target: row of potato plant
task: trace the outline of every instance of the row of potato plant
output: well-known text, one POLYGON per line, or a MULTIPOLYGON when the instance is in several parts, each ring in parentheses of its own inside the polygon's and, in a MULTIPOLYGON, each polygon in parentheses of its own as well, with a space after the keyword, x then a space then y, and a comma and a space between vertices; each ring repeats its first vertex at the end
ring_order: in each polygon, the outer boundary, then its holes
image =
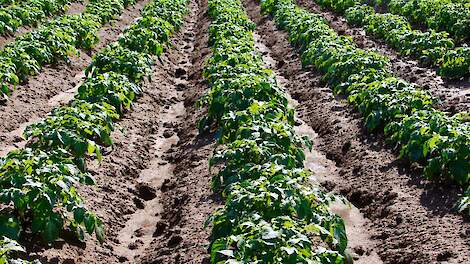
MULTIPOLYGON (((437 100, 430 93, 394 76, 388 69, 389 59, 375 52, 358 48, 350 37, 338 35, 321 15, 311 13, 298 7, 292 0, 263 0, 262 5, 263 9, 273 15, 278 26, 289 32, 290 41, 299 48, 303 64, 315 66, 323 75, 322 80, 328 83, 333 89, 335 93, 345 93, 348 97, 348 101, 357 108, 364 117, 365 125, 369 131, 383 131, 387 137, 387 141, 400 149, 400 156, 409 160, 423 165, 425 176, 431 179, 454 182, 468 189, 470 176, 470 115, 465 112, 452 115, 435 109, 434 105, 437 100)), ((470 188, 463 199, 458 208, 463 211, 469 207, 470 188)))
POLYGON ((9 4, 11 5, 0 7, 0 35, 10 34, 16 32, 19 26, 34 25, 42 20, 53 15, 66 11, 70 3, 75 2, 74 0, 24 0, 22 1, 5 3, 5 2, 0 3, 1 5, 9 4))
POLYGON ((323 0, 314 0, 322 6, 344 15, 348 23, 355 26, 362 26, 368 34, 384 40, 402 54, 417 57, 424 65, 439 66, 438 72, 441 76, 453 79, 464 77, 470 75, 470 48, 465 46, 461 47, 457 47, 452 39, 447 32, 437 32, 432 29, 428 31, 414 30, 406 18, 400 15, 385 13, 387 14, 376 13, 373 7, 363 4, 364 0, 343 0, 339 1, 323 0))
POLYGON ((262 58, 255 49, 253 33, 255 26, 249 19, 239 0, 209 0, 209 14, 213 19, 209 32, 209 41, 213 53, 204 72, 205 77, 212 89, 198 102, 208 107, 207 115, 199 123, 200 132, 217 128, 217 146, 209 163, 212 170, 217 170, 212 179, 212 189, 217 192, 221 192, 225 200, 225 206, 214 213, 209 220, 213 225, 211 235, 210 254, 212 263, 346 263, 350 260, 345 252, 347 241, 344 223, 341 218, 330 211, 329 204, 336 198, 309 181, 310 171, 304 168, 305 154, 303 149, 306 145, 311 148, 310 139, 298 136, 294 130, 294 110, 288 106, 287 94, 276 84, 274 73, 264 67, 262 58))
POLYGON ((52 242, 65 230, 74 231, 79 239, 84 239, 85 233, 95 233, 98 240, 103 242, 105 234, 102 220, 85 207, 82 199, 76 189, 79 184, 93 185, 96 181, 87 170, 87 160, 94 159, 101 161, 103 148, 112 147, 113 142, 111 136, 115 122, 126 112, 131 110, 132 103, 142 91, 141 85, 145 78, 150 78, 153 56, 160 56, 169 41, 169 37, 182 25, 183 17, 186 12, 186 0, 155 0, 143 9, 140 20, 126 29, 117 42, 111 44, 96 54, 86 70, 86 78, 72 101, 66 105, 56 108, 42 121, 28 126, 23 133, 28 142, 25 148, 12 151, 0 160, 0 201, 2 205, 0 216, 0 235, 16 240, 26 233, 40 235, 45 242, 52 242))
POLYGON ((447 31, 456 41, 466 41, 470 40, 470 2, 463 0, 462 1, 458 0, 362 0, 371 5, 377 6, 378 8, 385 9, 392 13, 402 15, 408 18, 413 22, 439 31, 447 31))
POLYGON ((134 4, 136 0, 90 0, 88 3, 84 12, 80 14, 73 14, 61 16, 45 23, 33 31, 20 36, 10 43, 5 46, 0 52, 0 98, 6 100, 8 96, 13 92, 11 88, 24 81, 30 76, 38 74, 42 67, 47 64, 55 63, 61 60, 69 61, 70 56, 74 54, 78 55, 78 48, 89 50, 99 41, 98 34, 99 29, 107 22, 121 14, 125 7, 134 4))

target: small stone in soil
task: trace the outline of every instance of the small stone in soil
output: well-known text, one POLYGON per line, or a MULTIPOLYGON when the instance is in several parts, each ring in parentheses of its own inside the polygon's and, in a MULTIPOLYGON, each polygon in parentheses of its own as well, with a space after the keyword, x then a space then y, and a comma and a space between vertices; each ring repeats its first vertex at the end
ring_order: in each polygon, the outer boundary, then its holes
POLYGON ((440 252, 437 256, 437 261, 444 261, 449 260, 452 256, 452 252, 445 250, 447 251, 440 252))
POLYGON ((169 180, 170 179, 165 179, 163 183, 162 182, 161 190, 162 192, 166 192, 174 188, 175 187, 175 183, 169 180))
POLYGON ((180 78, 181 77, 187 73, 186 70, 185 70, 181 68, 177 68, 175 71, 175 76, 176 78, 180 78))
POLYGON ((134 231, 134 236, 138 237, 142 237, 144 234, 144 230, 141 228, 138 229, 134 231))
POLYGON ((118 259, 120 263, 126 262, 130 260, 125 256, 120 256, 118 259))
POLYGON ((364 255, 365 251, 363 247, 361 246, 357 246, 353 248, 354 252, 358 255, 360 256, 364 255))
POLYGON ((134 250, 138 248, 138 244, 134 242, 133 242, 129 244, 128 247, 129 249, 134 250))
POLYGON ((178 91, 182 91, 186 89, 186 85, 182 83, 180 83, 176 85, 176 90, 178 91))
POLYGON ((136 211, 131 208, 128 208, 124 210, 123 213, 125 215, 129 215, 134 213, 136 211))

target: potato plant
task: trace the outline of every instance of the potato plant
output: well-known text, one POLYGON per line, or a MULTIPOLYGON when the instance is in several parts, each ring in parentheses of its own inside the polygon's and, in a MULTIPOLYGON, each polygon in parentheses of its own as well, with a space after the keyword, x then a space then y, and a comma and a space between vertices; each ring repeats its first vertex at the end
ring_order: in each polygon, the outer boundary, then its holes
POLYGON ((6 237, 4 237, 0 239, 0 263, 5 264, 40 264, 40 262, 38 261, 26 261, 19 259, 14 259, 10 258, 10 254, 16 252, 23 252, 26 250, 14 240, 12 240, 6 237))
POLYGON ((1 85, 0 94, 3 99, 7 99, 15 86, 24 81, 30 76, 38 74, 41 69, 44 65, 58 62, 59 60, 68 61, 73 54, 78 55, 78 48, 90 50, 98 41, 98 31, 105 23, 114 18, 123 11, 126 6, 134 3, 134 1, 120 0, 106 0, 104 1, 92 0, 87 5, 85 12, 81 14, 74 14, 62 16, 43 24, 36 29, 17 38, 6 46, 0 53, 0 81, 1 85))
POLYGON ((400 53, 404 55, 415 57, 425 65, 435 66, 439 67, 438 74, 444 77, 452 79, 458 79, 470 75, 470 51, 465 47, 456 47, 455 42, 446 31, 437 32, 432 29, 427 31, 415 30, 404 16, 390 13, 376 13, 373 7, 363 4, 364 1, 358 0, 334 1, 322 0, 316 0, 322 7, 329 8, 345 16, 348 23, 352 25, 364 27, 366 33, 371 35, 377 38, 385 40, 389 45, 400 53))
MULTIPOLYGON (((409 1, 394 0, 383 1, 391 12, 403 15, 417 23, 424 24, 430 28, 441 31, 445 31, 452 35, 456 40, 466 40, 470 39, 470 11, 468 2, 447 0, 413 0, 409 1)), ((372 1, 376 3, 379 1, 372 1)))
POLYGON ((255 25, 250 21, 239 0, 210 0, 209 5, 209 13, 213 20, 209 33, 209 41, 213 53, 203 74, 210 84, 210 90, 198 103, 208 107, 207 115, 199 122, 200 131, 217 128, 218 145, 209 161, 211 168, 218 167, 212 179, 212 190, 221 191, 226 201, 224 207, 216 211, 208 221, 213 224, 210 249, 211 263, 317 263, 321 262, 348 263, 348 256, 345 252, 347 241, 343 220, 331 212, 328 206, 335 197, 327 194, 308 180, 310 172, 304 168, 305 154, 303 148, 312 146, 310 141, 297 135, 293 128, 294 120, 294 111, 288 106, 287 95, 276 83, 274 74, 264 67, 262 57, 255 51, 253 33, 255 25))
MULTIPOLYGON (((24 136, 28 141, 26 148, 12 151, 0 160, 0 203, 2 204, 0 214, 0 235, 7 237, 4 241, 23 239, 25 233, 31 233, 41 237, 45 243, 52 243, 66 230, 74 231, 79 239, 83 240, 86 233, 96 235, 98 241, 103 242, 105 238, 104 222, 94 213, 86 207, 76 188, 81 184, 92 185, 96 182, 87 170, 87 162, 95 158, 102 162, 102 148, 112 147, 113 142, 111 136, 115 122, 127 111, 131 110, 132 104, 142 92, 142 81, 149 76, 153 62, 152 55, 161 55, 154 50, 155 46, 164 47, 168 45, 170 35, 178 30, 182 23, 183 16, 186 12, 187 0, 155 0, 142 11, 143 17, 127 30, 120 40, 109 45, 93 57, 85 79, 74 99, 66 105, 55 108, 44 120, 31 125, 25 129, 24 136), (138 48, 131 44, 138 38, 142 38, 138 48), (160 23, 150 23, 156 20, 160 23)), ((4 263, 24 263, 7 258, 8 248, 4 252, 4 263)), ((132 2, 126 1, 110 0, 109 2, 120 4, 119 8, 132 2)), ((101 1, 93 11, 97 12, 106 6, 101 1)), ((77 31, 70 30, 72 36, 77 31)), ((20 249, 14 246, 11 250, 20 249)), ((96 14, 89 15, 98 18, 96 14)))
POLYGON ((69 4, 76 1, 70 0, 24 0, 20 1, 2 0, 1 5, 6 5, 0 9, 0 34, 4 35, 13 33, 17 31, 18 27, 28 25, 35 25, 45 18, 56 14, 65 12, 67 9, 69 4))
MULTIPOLYGON (((429 178, 436 180, 448 181, 459 185, 466 189, 470 183, 470 132, 469 128, 470 120, 466 112, 453 115, 436 109, 435 104, 438 100, 427 92, 403 80, 396 78, 388 69, 388 60, 375 52, 358 49, 350 38, 338 35, 320 15, 310 13, 296 6, 292 0, 266 0, 261 3, 265 11, 273 14, 277 24, 289 33, 291 41, 300 48, 303 64, 314 66, 323 73, 323 80, 329 84, 336 93, 343 93, 347 95, 349 102, 359 110, 363 116, 367 128, 371 131, 383 131, 389 142, 398 148, 402 157, 423 166, 423 173, 429 178)), ((469 212, 468 190, 459 206, 460 210, 469 212)))

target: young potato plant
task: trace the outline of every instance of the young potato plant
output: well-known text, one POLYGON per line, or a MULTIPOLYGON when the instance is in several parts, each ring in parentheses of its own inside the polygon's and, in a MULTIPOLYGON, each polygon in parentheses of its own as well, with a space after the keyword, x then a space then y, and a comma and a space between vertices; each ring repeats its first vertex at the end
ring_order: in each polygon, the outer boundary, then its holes
MULTIPOLYGON (((383 131, 388 138, 389 142, 395 144, 400 150, 401 157, 406 158, 423 166, 423 172, 428 178, 453 182, 467 188, 470 183, 470 134, 468 113, 461 113, 452 115, 433 108, 438 100, 425 91, 403 80, 396 78, 388 69, 388 60, 375 52, 360 50, 349 38, 337 35, 319 15, 312 14, 298 7, 290 0, 266 0, 261 3, 264 10, 272 13, 278 25, 289 32, 291 42, 299 47, 304 65, 313 65, 323 73, 323 80, 329 83, 335 92, 346 94, 350 103, 354 105, 363 115, 366 127, 371 131, 383 131)), ((469 212, 468 190, 459 206, 460 210, 469 212)))
POLYGON ((92 0, 87 5, 85 12, 81 14, 72 14, 56 18, 43 24, 36 29, 17 38, 12 42, 6 45, 4 49, 0 52, 0 95, 6 100, 11 93, 13 87, 24 81, 30 76, 37 74, 44 65, 57 62, 60 60, 68 62, 71 56, 78 55, 78 48, 91 49, 98 41, 98 32, 102 25, 122 12, 126 4, 132 4, 133 2, 121 0, 108 0, 104 1, 92 0), (106 12, 112 12, 111 16, 106 12))
MULTIPOLYGON (((470 14, 468 2, 466 3, 449 0, 412 0, 408 1, 396 0, 383 1, 391 12, 405 16, 414 22, 425 25, 430 28, 441 31, 445 31, 452 35, 457 40, 466 40, 470 39, 470 14)), ((374 0, 373 3, 377 3, 379 0, 374 0)))
POLYGON ((470 54, 467 52, 462 52, 462 48, 456 48, 454 41, 447 32, 437 32, 432 29, 427 31, 413 30, 409 22, 404 16, 387 13, 384 14, 376 13, 373 7, 361 3, 366 1, 358 0, 335 1, 321 0, 316 0, 322 7, 329 8, 345 16, 347 22, 351 25, 364 27, 366 33, 371 35, 377 38, 385 40, 389 45, 403 55, 417 57, 424 65, 439 66, 438 74, 451 79, 457 79, 470 75, 470 69, 464 60, 470 61, 470 54), (459 52, 458 59, 453 59, 459 52), (463 63, 460 58, 464 58, 463 63))
POLYGON ((66 224, 77 233, 78 237, 83 239, 84 232, 96 233, 98 240, 103 241, 104 237, 103 224, 96 216, 85 208, 82 200, 76 190, 76 185, 80 183, 87 184, 94 184, 94 180, 90 174, 82 171, 75 164, 73 158, 70 158, 68 152, 60 148, 50 149, 46 152, 38 149, 27 148, 13 151, 5 157, 0 159, 0 201, 8 209, 3 209, 0 220, 1 230, 6 233, 0 234, 17 240, 21 234, 29 225, 33 234, 38 234, 47 242, 52 242, 58 237, 66 224))
POLYGON ((335 198, 310 183, 308 179, 310 172, 304 169, 305 154, 303 148, 312 146, 310 140, 298 136, 294 130, 294 110, 289 107, 286 93, 277 85, 274 74, 264 67, 262 58, 255 50, 253 34, 254 25, 248 18, 239 0, 210 0, 209 5, 209 14, 214 19, 209 31, 209 40, 213 53, 204 72, 204 76, 210 84, 211 90, 197 103, 208 106, 208 113, 199 123, 200 131, 217 128, 218 145, 209 161, 210 169, 218 168, 212 179, 212 189, 217 192, 221 190, 226 201, 225 206, 214 213, 207 222, 213 224, 210 244, 211 263, 350 263, 346 251, 347 239, 343 220, 331 212, 328 205, 335 198))
POLYGON ((125 30, 122 37, 119 40, 120 45, 129 49, 130 50, 140 52, 145 52, 154 55, 160 56, 164 50, 164 44, 168 43, 170 35, 175 31, 174 26, 165 20, 153 17, 148 17, 140 20, 136 25, 125 30))
POLYGON ((146 53, 141 53, 137 51, 133 51, 127 48, 122 46, 118 43, 113 43, 98 53, 94 58, 91 64, 86 68, 85 73, 87 76, 92 77, 109 72, 115 72, 126 76, 131 82, 141 82, 145 77, 150 78, 151 68, 153 61, 150 55, 146 53))
POLYGON ((17 31, 18 27, 25 25, 35 25, 45 18, 56 14, 65 12, 67 9, 69 4, 75 1, 71 0, 26 0, 22 1, 12 1, 8 3, 12 4, 4 7, 0 11, 0 34, 4 35, 13 33, 17 31))
MULTIPOLYGON (((92 185, 96 182, 87 170, 86 161, 94 157, 102 161, 102 148, 112 146, 113 142, 111 136, 115 121, 127 111, 131 110, 132 104, 142 92, 142 81, 151 71, 153 48, 151 39, 137 52, 120 45, 120 41, 110 45, 94 57, 84 82, 79 88, 75 98, 68 104, 54 109, 43 121, 30 125, 25 129, 24 136, 28 141, 26 148, 12 151, 5 157, 0 159, 0 200, 2 204, 0 214, 0 235, 13 239, 23 239, 25 234, 39 235, 47 243, 53 242, 65 231, 74 231, 79 239, 84 240, 85 233, 96 234, 98 241, 103 242, 105 234, 103 221, 93 212, 85 208, 76 188, 81 184, 92 185)), ((126 37, 132 39, 147 29, 153 32, 148 36, 154 36, 163 46, 168 44, 170 34, 176 31, 182 24, 183 16, 186 12, 187 0, 153 0, 153 8, 146 8, 142 14, 147 14, 127 31, 126 37), (170 14, 178 14, 179 20, 163 20, 170 14), (159 24, 152 24, 151 21, 159 21, 159 24)), ((5 250, 2 263, 28 263, 9 259, 5 250)), ((86 37, 73 40, 93 44, 93 38, 86 37)), ((93 24, 82 24, 83 21, 75 20, 81 25, 85 25, 82 32, 86 33, 86 25, 93 27, 93 24)), ((123 5, 134 2, 123 1, 123 5)), ((72 37, 77 31, 70 31, 72 37)), ((31 46, 38 51, 39 47, 31 46)), ((86 15, 91 18, 98 16, 86 15)), ((118 1, 107 1, 114 3, 118 1)))
POLYGON ((24 130, 24 137, 30 141, 30 146, 37 148, 44 149, 59 147, 66 149, 74 154, 75 157, 83 159, 87 155, 95 154, 99 161, 102 156, 101 146, 112 146, 111 132, 113 131, 113 120, 120 118, 114 107, 104 102, 100 103, 89 103, 85 101, 75 100, 69 105, 61 107, 54 110, 44 121, 30 125, 24 130))
POLYGON ((27 261, 19 259, 12 259, 10 258, 10 254, 14 252, 25 252, 25 249, 20 245, 19 245, 17 241, 10 239, 6 237, 4 237, 0 239, 0 263, 5 264, 40 264, 40 262, 36 260, 34 261, 27 261))
POLYGON ((76 100, 83 100, 92 103, 97 103, 104 102, 114 107, 119 115, 121 115, 126 111, 130 110, 132 106, 132 102, 142 93, 142 88, 137 84, 132 82, 124 75, 112 72, 87 78, 85 82, 78 88, 78 93, 75 97, 76 100))

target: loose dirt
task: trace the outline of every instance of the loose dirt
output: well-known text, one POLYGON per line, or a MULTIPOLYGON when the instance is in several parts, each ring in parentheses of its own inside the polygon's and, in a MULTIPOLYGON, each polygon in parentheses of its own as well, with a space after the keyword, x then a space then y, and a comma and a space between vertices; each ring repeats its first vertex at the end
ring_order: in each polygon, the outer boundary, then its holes
POLYGON ((312 0, 297 0, 300 5, 313 13, 321 14, 339 34, 351 36, 360 48, 369 49, 374 50, 390 58, 390 63, 391 69, 396 75, 429 91, 441 100, 440 109, 454 113, 461 111, 468 111, 470 108, 470 80, 456 81, 449 81, 437 75, 435 68, 425 67, 412 58, 401 55, 391 48, 382 40, 367 35, 363 28, 353 27, 349 26, 344 17, 328 10, 323 9, 312 0))
POLYGON ((151 245, 138 263, 209 263, 208 252, 210 227, 205 228, 205 223, 208 218, 222 203, 217 195, 213 194, 210 188, 211 177, 208 167, 208 160, 214 147, 214 135, 207 133, 199 134, 196 126, 198 121, 204 114, 204 109, 195 109, 194 104, 209 88, 203 79, 202 74, 206 59, 211 55, 208 46, 208 29, 210 21, 207 15, 207 0, 198 0, 192 2, 194 21, 194 32, 187 34, 194 35, 194 48, 191 52, 189 60, 192 65, 187 71, 188 81, 185 91, 185 104, 187 111, 178 133, 180 140, 176 147, 176 151, 169 154, 170 160, 175 164, 174 177, 167 182, 164 195, 162 200, 164 207, 160 229, 151 245))
POLYGON ((344 195, 356 206, 367 219, 363 224, 373 239, 372 246, 354 247, 353 252, 360 256, 377 254, 384 263, 465 263, 470 261, 470 223, 460 215, 456 215, 451 208, 461 191, 454 187, 435 184, 423 180, 418 170, 398 159, 383 143, 383 139, 370 136, 363 130, 359 115, 349 106, 343 98, 335 98, 330 89, 320 82, 320 74, 312 69, 302 69, 298 54, 289 44, 287 34, 277 29, 271 18, 260 15, 259 4, 253 0, 247 0, 246 5, 251 18, 258 24, 258 32, 264 45, 270 49, 272 58, 276 61, 276 70, 288 81, 284 84, 293 98, 299 102, 298 116, 317 133, 314 147, 321 155, 334 162, 336 169, 330 173, 330 177, 318 177, 319 181, 328 189, 344 195))

